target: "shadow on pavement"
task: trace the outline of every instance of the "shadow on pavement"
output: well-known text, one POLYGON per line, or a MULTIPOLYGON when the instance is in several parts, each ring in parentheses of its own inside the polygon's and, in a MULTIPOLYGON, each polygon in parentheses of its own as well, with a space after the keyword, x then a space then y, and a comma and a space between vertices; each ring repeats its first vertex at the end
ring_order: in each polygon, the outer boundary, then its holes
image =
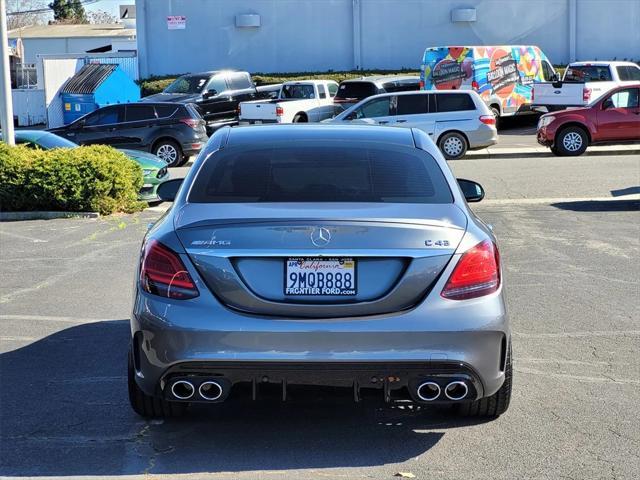
POLYGON ((628 187, 623 189, 611 190, 611 194, 613 197, 617 197, 627 195, 636 194, 640 194, 640 186, 634 186, 632 187, 628 187))
POLYGON ((163 421, 145 421, 131 411, 128 403, 126 381, 126 354, 129 337, 128 320, 83 324, 58 332, 22 348, 0 355, 0 372, 3 386, 0 393, 0 476, 50 476, 224 472, 285 469, 359 467, 405 462, 431 449, 446 433, 428 430, 452 428, 472 424, 440 411, 422 411, 408 404, 390 406, 377 401, 364 401, 360 404, 334 397, 302 396, 283 403, 267 399, 193 408, 185 418, 163 421))
POLYGON ((564 210, 568 210, 580 212, 597 212, 620 211, 635 211, 640 210, 640 200, 620 200, 590 201, 582 201, 562 202, 552 203, 551 206, 564 210))

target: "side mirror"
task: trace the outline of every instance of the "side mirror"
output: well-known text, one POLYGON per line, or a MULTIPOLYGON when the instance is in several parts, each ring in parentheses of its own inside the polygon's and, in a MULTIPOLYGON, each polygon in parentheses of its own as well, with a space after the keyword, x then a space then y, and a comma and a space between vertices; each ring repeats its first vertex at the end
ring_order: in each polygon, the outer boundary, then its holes
POLYGON ((207 98, 214 97, 218 95, 218 93, 216 89, 211 89, 206 91, 205 91, 203 95, 203 98, 207 98))
POLYGON ((462 179, 457 179, 460 188, 467 202, 480 202, 485 197, 485 192, 482 186, 478 183, 470 180, 462 179))
POLYGON ((157 194, 159 198, 163 201, 172 202, 175 200, 177 193, 183 181, 182 177, 178 179, 171 179, 164 182, 159 185, 157 189, 157 194))
POLYGON ((613 108, 615 108, 615 106, 611 97, 610 97, 603 101, 602 105, 602 109, 605 110, 613 108))
POLYGON ((556 73, 555 73, 551 75, 551 79, 549 79, 553 82, 559 82, 560 80, 560 76, 556 73))

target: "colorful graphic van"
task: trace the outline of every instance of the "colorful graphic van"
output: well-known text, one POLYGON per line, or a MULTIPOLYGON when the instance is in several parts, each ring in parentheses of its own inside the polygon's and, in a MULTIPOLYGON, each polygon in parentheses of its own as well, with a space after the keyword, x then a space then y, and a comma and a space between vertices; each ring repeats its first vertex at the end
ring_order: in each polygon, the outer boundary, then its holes
POLYGON ((530 110, 532 99, 532 87, 534 83, 554 80, 556 73, 545 54, 536 46, 454 46, 449 47, 430 47, 425 50, 421 71, 421 82, 423 90, 446 89, 474 89, 492 110, 499 116, 508 116, 530 110))

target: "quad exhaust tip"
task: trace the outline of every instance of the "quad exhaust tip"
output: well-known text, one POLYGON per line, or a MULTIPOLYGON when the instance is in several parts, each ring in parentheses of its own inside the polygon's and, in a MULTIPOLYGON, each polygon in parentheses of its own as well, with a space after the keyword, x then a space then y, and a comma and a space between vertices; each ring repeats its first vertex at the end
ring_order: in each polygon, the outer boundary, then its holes
POLYGON ((468 387, 464 382, 460 381, 453 381, 446 386, 444 392, 446 397, 450 400, 456 401, 462 399, 466 397, 468 393, 468 387))
POLYGON ((223 388, 218 382, 214 381, 205 381, 200 385, 199 389, 199 393, 202 398, 209 401, 213 401, 217 400, 222 396, 223 392, 223 388))
POLYGON ((171 389, 172 394, 177 398, 181 400, 186 400, 190 398, 194 395, 195 391, 195 387, 191 382, 184 380, 178 380, 172 384, 171 389))
POLYGON ((422 400, 427 402, 436 400, 440 396, 441 390, 440 386, 434 382, 429 381, 423 383, 419 385, 416 391, 417 396, 422 400))

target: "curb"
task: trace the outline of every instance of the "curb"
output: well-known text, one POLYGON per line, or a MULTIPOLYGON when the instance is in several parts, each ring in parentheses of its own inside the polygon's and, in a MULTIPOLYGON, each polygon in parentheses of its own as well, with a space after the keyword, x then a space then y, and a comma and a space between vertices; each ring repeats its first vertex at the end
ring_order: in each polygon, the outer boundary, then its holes
POLYGON ((96 219, 100 217, 99 212, 72 212, 50 211, 26 211, 24 212, 0 212, 0 222, 11 221, 38 220, 48 220, 64 218, 77 218, 96 219))
MULTIPOLYGON (((466 153, 464 157, 458 160, 484 159, 495 158, 530 158, 534 157, 557 158, 572 158, 570 157, 559 157, 555 155, 547 148, 495 148, 491 150, 487 149, 475 151, 470 151, 466 153)), ((589 148, 582 156, 628 155, 640 155, 640 148, 636 146, 629 148, 619 148, 593 147, 589 148)))

